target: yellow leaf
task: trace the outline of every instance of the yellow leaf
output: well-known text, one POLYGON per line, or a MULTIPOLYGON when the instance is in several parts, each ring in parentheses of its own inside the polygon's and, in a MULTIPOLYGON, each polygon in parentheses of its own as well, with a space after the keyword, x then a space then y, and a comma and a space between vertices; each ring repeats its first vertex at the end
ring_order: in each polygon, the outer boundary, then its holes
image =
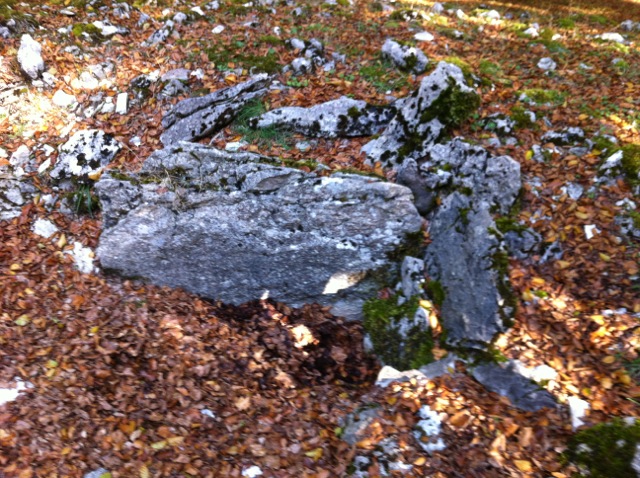
POLYGON ((532 285, 536 287, 541 287, 545 285, 546 283, 547 282, 543 279, 539 277, 533 277, 531 281, 532 285))
POLYGON ((323 453, 323 449, 319 447, 307 452, 305 452, 305 456, 309 457, 315 460, 316 461, 322 457, 323 453))
POLYGON ((21 269, 21 265, 19 264, 15 263, 11 265, 10 268, 11 271, 17 271, 21 269))
POLYGON ((161 440, 163 441, 156 442, 152 444, 151 443, 151 448, 155 450, 161 450, 165 448, 168 444, 169 443, 165 440, 161 440))
POLYGON ((61 234, 61 235, 57 243, 57 247, 61 249, 62 248, 67 244, 67 242, 65 234, 61 234))
POLYGON ((561 270, 565 269, 571 266, 571 263, 567 261, 561 260, 559 260, 555 262, 561 270))
POLYGON ((167 439, 168 444, 172 446, 176 446, 182 444, 184 441, 184 437, 182 436, 176 436, 168 438, 167 439))
POLYGON ((615 362, 616 360, 617 359, 613 356, 607 356, 601 361, 606 364, 611 364, 615 362))
POLYGON ((611 260, 611 257, 608 255, 603 253, 599 253, 599 257, 604 261, 607 262, 611 260))
POLYGON ((525 159, 527 160, 531 160, 533 158, 534 152, 532 150, 528 150, 525 154, 525 159))
POLYGON ((89 179, 95 181, 99 180, 103 172, 101 169, 100 170, 93 172, 92 172, 87 175, 89 179))
POLYGON ((607 390, 612 388, 613 384, 612 380, 608 377, 604 377, 600 382, 601 386, 605 389, 607 390))
POLYGON ((248 397, 243 397, 237 400, 235 403, 236 408, 241 411, 247 410, 251 405, 251 401, 250 397, 246 396, 248 397))
POLYGON ((422 456, 418 458, 412 463, 416 466, 423 466, 426 462, 426 458, 423 456, 422 456))
POLYGON ((586 114, 580 114, 578 117, 579 120, 585 120, 589 118, 590 117, 586 114))
POLYGON ((522 299, 525 301, 532 301, 534 297, 530 290, 528 289, 522 293, 522 299))
POLYGON ((14 322, 15 324, 19 326, 23 326, 27 325, 30 321, 30 320, 29 316, 25 315, 20 315, 14 322))
POLYGON ((576 211, 574 215, 580 219, 581 219, 585 220, 589 218, 589 216, 587 213, 579 212, 581 211, 576 211))
POLYGON ((147 466, 146 465, 142 465, 139 470, 139 478, 149 478, 150 476, 149 470, 147 466))
POLYGON ((533 471, 532 468, 531 462, 530 462, 526 460, 514 460, 514 463, 518 469, 522 472, 528 473, 533 471))

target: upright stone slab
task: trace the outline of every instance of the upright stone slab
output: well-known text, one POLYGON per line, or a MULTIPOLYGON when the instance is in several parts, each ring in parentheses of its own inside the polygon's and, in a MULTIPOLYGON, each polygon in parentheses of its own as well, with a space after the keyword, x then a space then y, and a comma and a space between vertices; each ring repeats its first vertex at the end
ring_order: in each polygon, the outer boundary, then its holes
POLYGON ((413 205, 411 192, 405 187, 358 175, 338 175, 323 177, 266 163, 269 159, 250 153, 230 153, 185 142, 154 153, 146 162, 140 174, 126 179, 105 174, 95 186, 102 204, 104 228, 97 253, 103 268, 130 277, 143 277, 157 284, 183 288, 202 296, 235 304, 267 297, 296 306, 316 302, 333 307, 332 313, 352 319, 360 319, 363 302, 374 295, 378 287, 373 272, 394 268, 390 253, 402 246, 407 235, 421 230, 421 219, 413 205))

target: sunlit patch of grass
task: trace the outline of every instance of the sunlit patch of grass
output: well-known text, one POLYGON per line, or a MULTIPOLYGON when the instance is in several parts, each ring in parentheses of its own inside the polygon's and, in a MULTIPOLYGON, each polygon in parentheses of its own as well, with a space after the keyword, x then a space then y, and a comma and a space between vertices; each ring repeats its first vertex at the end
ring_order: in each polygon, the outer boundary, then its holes
POLYGON ((521 92, 521 99, 527 100, 533 103, 541 105, 544 104, 553 104, 558 105, 563 103, 566 98, 566 94, 552 89, 526 89, 521 92))
POLYGON ((370 64, 360 68, 359 76, 376 88, 380 92, 397 90, 410 85, 406 74, 397 71, 390 63, 385 60, 378 59, 370 64))
POLYGON ((256 143, 261 146, 266 146, 275 143, 279 144, 287 148, 291 139, 291 133, 280 128, 273 127, 252 129, 249 124, 251 119, 256 117, 266 112, 265 106, 258 98, 246 104, 239 112, 231 128, 237 134, 242 135, 244 140, 250 143, 256 143))

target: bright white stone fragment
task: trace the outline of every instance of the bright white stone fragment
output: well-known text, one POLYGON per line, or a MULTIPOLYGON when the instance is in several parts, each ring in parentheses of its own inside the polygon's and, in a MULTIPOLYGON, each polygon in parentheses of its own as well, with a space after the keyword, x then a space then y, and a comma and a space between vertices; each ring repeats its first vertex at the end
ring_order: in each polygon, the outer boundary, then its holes
POLYGON ((425 405, 418 412, 421 419, 416 425, 414 435, 424 450, 431 454, 436 451, 444 450, 446 446, 441 438, 438 437, 441 430, 441 421, 437 412, 431 410, 429 406, 425 405), (431 437, 431 440, 425 442, 420 439, 424 436, 431 437))
POLYGON ((573 396, 566 399, 570 409, 572 427, 574 431, 581 426, 584 425, 584 421, 581 420, 585 416, 585 412, 590 409, 589 403, 577 397, 573 396))
POLYGON ((263 474, 262 470, 257 466, 253 466, 245 470, 243 470, 242 475, 244 477, 250 478, 254 478, 263 474))
POLYGON ((127 93, 121 93, 117 95, 116 108, 116 113, 121 114, 123 115, 127 113, 128 105, 128 97, 127 93))
POLYGON ((545 57, 540 60, 537 65, 540 69, 547 71, 551 71, 555 70, 557 66, 556 62, 552 59, 548 57, 545 57))
POLYGON ((53 104, 59 107, 63 108, 67 108, 77 103, 76 96, 65 93, 63 90, 57 90, 55 94, 53 95, 52 100, 53 104))
POLYGON ((44 61, 41 55, 42 48, 40 44, 27 34, 21 36, 21 41, 17 56, 18 63, 23 72, 33 80, 37 79, 45 69, 44 61))
POLYGON ((25 383, 17 378, 15 388, 0 388, 0 406, 12 401, 16 400, 20 392, 24 391, 27 387, 25 383))
POLYGON ((421 41, 430 42, 434 40, 434 36, 430 33, 425 31, 421 32, 419 32, 414 35, 414 39, 418 41, 421 41))
POLYGON ((524 30, 524 34, 532 38, 535 38, 539 36, 538 30, 537 29, 533 27, 529 27, 528 29, 524 30))
POLYGON ((604 41, 609 41, 617 43, 625 43, 625 39, 624 38, 621 34, 617 33, 609 32, 610 33, 605 33, 600 35, 596 35, 596 38, 598 38, 604 41))
POLYGON ((222 25, 218 25, 212 29, 212 33, 214 34, 218 34, 222 33, 223 30, 224 32, 225 27, 222 25))
POLYGON ((31 230, 36 234, 41 236, 45 238, 49 238, 57 232, 58 232, 58 228, 50 221, 42 218, 38 218, 33 224, 31 230))
POLYGON ((586 239, 589 240, 596 234, 600 233, 600 231, 597 227, 597 226, 592 224, 590 225, 585 225, 584 228, 586 239))
POLYGON ((94 268, 93 261, 95 256, 93 251, 89 248, 84 246, 78 242, 73 243, 73 249, 69 251, 65 251, 66 254, 70 254, 73 258, 77 269, 81 272, 87 274, 94 272, 94 268))

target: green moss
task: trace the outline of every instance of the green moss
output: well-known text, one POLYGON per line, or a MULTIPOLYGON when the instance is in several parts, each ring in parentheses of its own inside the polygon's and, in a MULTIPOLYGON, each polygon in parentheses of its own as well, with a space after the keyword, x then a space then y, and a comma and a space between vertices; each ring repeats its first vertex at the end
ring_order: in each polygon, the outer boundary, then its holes
POLYGON ((418 14, 416 11, 409 9, 400 9, 393 11, 389 17, 390 20, 401 21, 410 21, 417 18, 418 14))
POLYGON ((475 91, 462 91, 451 77, 449 80, 449 87, 444 91, 440 95, 421 115, 421 122, 427 122, 437 118, 445 125, 451 127, 455 127, 459 126, 466 120, 480 107, 480 99, 475 91))
POLYGON ((280 144, 285 147, 289 147, 289 141, 292 137, 290 132, 273 126, 266 128, 252 129, 249 124, 251 119, 260 115, 266 111, 264 104, 258 99, 254 99, 246 104, 239 112, 231 127, 234 132, 243 136, 244 140, 263 146, 274 143, 280 144))
POLYGON ((0 3, 0 25, 5 25, 9 20, 13 20, 16 24, 11 28, 19 33, 21 33, 34 29, 38 27, 38 23, 34 16, 23 13, 12 8, 17 2, 13 0, 2 0, 0 3))
POLYGON ((621 149, 623 154, 621 162, 621 168, 627 179, 634 185, 640 181, 640 144, 626 144, 621 149))
POLYGON ((433 361, 433 340, 426 324, 414 323, 414 318, 419 306, 419 297, 415 296, 401 305, 398 305, 398 297, 394 296, 388 299, 371 299, 364 304, 363 311, 365 317, 363 325, 369 336, 373 345, 373 349, 383 362, 400 370, 414 369, 433 361), (409 323, 409 331, 401 335, 401 329, 405 329, 409 323))
POLYGON ((636 449, 636 444, 640 443, 640 424, 637 420, 633 425, 627 425, 620 418, 615 418, 612 422, 598 424, 593 427, 579 432, 570 440, 566 456, 568 460, 578 465, 583 469, 588 470, 589 478, 627 478, 636 476, 631 466, 636 449))
POLYGON ((521 92, 528 100, 536 104, 553 104, 558 105, 563 103, 566 97, 566 94, 552 89, 527 89, 521 92))
POLYGON ((345 7, 351 6, 349 0, 337 0, 337 2, 340 6, 345 7))
POLYGON ((509 263, 509 257, 507 251, 499 250, 492 255, 492 268, 497 272, 497 277, 496 286, 499 294, 503 301, 499 309, 500 316, 505 326, 511 326, 518 304, 518 297, 514 292, 511 286, 508 273, 509 263))
POLYGON ((431 280, 426 283, 425 289, 434 304, 440 306, 443 304, 446 297, 446 291, 443 286, 441 282, 436 280, 431 280))
POLYGON ((348 116, 354 119, 358 119, 363 114, 358 107, 354 106, 350 108, 349 108, 347 112, 348 116))
POLYGON ((293 160, 289 159, 285 159, 281 158, 281 162, 287 167, 298 169, 305 167, 310 169, 311 171, 315 170, 318 166, 318 162, 312 159, 293 160))
POLYGON ((93 217, 93 213, 98 211, 100 208, 100 203, 98 197, 95 195, 91 186, 87 184, 79 185, 75 190, 65 195, 66 198, 69 202, 75 213, 79 215, 89 215, 93 217))
POLYGON ((530 116, 522 106, 515 105, 517 106, 512 107, 510 117, 514 121, 517 128, 531 128, 535 126, 535 122, 531 120, 530 116))
POLYGON ((241 53, 245 50, 241 47, 235 48, 231 48, 229 46, 215 47, 204 50, 210 61, 214 62, 219 70, 228 70, 228 63, 233 63, 244 68, 252 69, 256 72, 274 73, 280 70, 281 66, 278 62, 278 56, 276 52, 271 49, 264 55, 258 55, 251 53, 241 53))
POLYGON ((629 211, 628 214, 630 218, 631 216, 635 228, 640 229, 640 212, 638 211, 629 211))
POLYGON ((386 60, 379 59, 370 64, 363 66, 359 71, 359 76, 376 88, 380 92, 397 90, 410 85, 406 73, 397 70, 386 60))
POLYGON ((443 59, 444 62, 457 66, 461 69, 466 82, 470 86, 475 83, 474 79, 473 70, 470 64, 458 57, 449 56, 443 59))
POLYGON ((99 28, 92 24, 76 23, 72 28, 71 32, 74 37, 81 39, 88 39, 92 41, 100 41, 105 40, 99 28))
POLYGON ((574 16, 570 16, 568 17, 564 17, 557 20, 556 23, 560 28, 567 29, 571 29, 575 28, 576 24, 574 16))
POLYGON ((260 44, 261 43, 265 43, 274 46, 282 45, 284 44, 284 40, 283 40, 278 37, 274 35, 263 35, 259 37, 260 44))
POLYGON ((609 155, 613 154, 619 149, 616 143, 612 142, 611 140, 604 136, 595 136, 592 140, 594 149, 601 152, 605 152, 609 155))
POLYGON ((496 227, 498 231, 503 234, 510 232, 514 232, 521 233, 527 230, 528 228, 520 223, 514 218, 510 216, 504 216, 495 218, 496 227))

